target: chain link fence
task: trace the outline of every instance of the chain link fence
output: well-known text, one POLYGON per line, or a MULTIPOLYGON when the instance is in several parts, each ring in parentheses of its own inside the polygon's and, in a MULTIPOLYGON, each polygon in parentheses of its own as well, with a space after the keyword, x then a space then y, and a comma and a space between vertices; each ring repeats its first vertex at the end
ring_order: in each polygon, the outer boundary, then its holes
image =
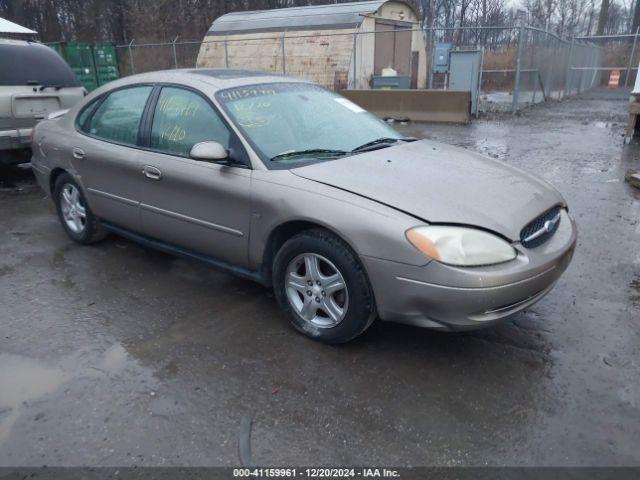
POLYGON ((601 61, 598 70, 599 80, 599 84, 606 84, 612 71, 616 70, 620 71, 620 75, 619 84, 624 87, 631 87, 634 85, 640 59, 640 43, 638 39, 640 32, 640 28, 633 34, 590 36, 576 37, 581 41, 586 41, 597 46, 601 55, 601 61))
MULTIPOLYGON (((612 47, 599 44, 593 36, 566 40, 544 30, 526 26, 506 27, 432 28, 416 30, 402 30, 421 37, 426 65, 427 84, 433 88, 447 88, 447 75, 431 74, 432 54, 435 44, 447 42, 455 49, 480 49, 482 53, 479 104, 481 111, 515 111, 537 103, 577 94, 602 83, 602 75, 613 58, 626 56, 622 70, 628 68, 640 54, 634 46, 636 36, 619 38, 618 57, 611 54, 612 47)), ((351 33, 336 32, 282 33, 278 32, 258 33, 238 39, 226 37, 209 37, 203 41, 187 41, 178 39, 163 43, 132 43, 116 46, 121 76, 163 69, 184 68, 196 68, 199 54, 206 52, 207 62, 202 66, 222 68, 247 68, 276 73, 312 80, 335 90, 350 88, 371 89, 373 72, 364 80, 354 75, 356 62, 361 62, 362 55, 371 55, 371 42, 366 41, 370 36, 387 35, 393 32, 356 31, 351 33), (311 43, 324 45, 326 52, 319 56, 311 43)))

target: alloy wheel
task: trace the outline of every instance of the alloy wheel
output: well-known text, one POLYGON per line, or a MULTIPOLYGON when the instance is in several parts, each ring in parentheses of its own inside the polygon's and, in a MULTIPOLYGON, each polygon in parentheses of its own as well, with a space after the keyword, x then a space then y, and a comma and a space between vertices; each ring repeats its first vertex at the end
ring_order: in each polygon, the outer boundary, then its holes
POLYGON ((318 328, 331 328, 339 324, 345 317, 348 307, 348 292, 346 282, 343 276, 336 266, 326 258, 314 253, 305 253, 297 256, 290 262, 286 270, 285 285, 287 299, 294 310, 302 319, 318 328))
POLYGON ((74 233, 79 234, 83 232, 86 226, 86 210, 81 198, 80 193, 77 187, 68 183, 63 186, 61 193, 60 203, 62 215, 66 225, 74 233))

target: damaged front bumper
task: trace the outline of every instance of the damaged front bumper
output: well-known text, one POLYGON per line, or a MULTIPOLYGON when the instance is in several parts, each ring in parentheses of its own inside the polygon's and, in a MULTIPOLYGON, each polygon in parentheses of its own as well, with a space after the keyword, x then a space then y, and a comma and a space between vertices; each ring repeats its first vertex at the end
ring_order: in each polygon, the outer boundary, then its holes
POLYGON ((433 261, 422 267, 413 266, 365 256, 363 260, 372 284, 380 319, 442 330, 467 330, 485 327, 499 322, 535 303, 548 293, 569 264, 575 249, 577 238, 575 223, 563 209, 560 227, 551 239, 539 247, 527 249, 518 244, 513 244, 519 253, 515 260, 499 265, 467 268, 449 266, 433 261))

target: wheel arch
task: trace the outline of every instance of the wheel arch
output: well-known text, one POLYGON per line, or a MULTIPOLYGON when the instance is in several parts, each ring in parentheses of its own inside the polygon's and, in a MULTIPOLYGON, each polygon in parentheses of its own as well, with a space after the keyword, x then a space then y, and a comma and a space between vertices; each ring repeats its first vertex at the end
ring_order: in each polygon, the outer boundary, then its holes
POLYGON ((89 197, 85 188, 83 184, 79 180, 78 176, 74 171, 68 170, 62 167, 55 167, 51 172, 49 176, 49 194, 51 198, 53 198, 55 185, 57 180, 62 174, 66 174, 70 175, 77 184, 84 196, 84 200, 89 206, 91 208, 89 197))
POLYGON ((286 241, 296 235, 304 231, 315 229, 322 229, 337 237, 348 245, 358 258, 359 256, 358 251, 354 247, 350 241, 332 228, 324 224, 314 221, 302 219, 296 219, 283 222, 272 229, 266 241, 262 256, 261 269, 261 274, 265 284, 269 286, 273 284, 272 278, 273 270, 273 262, 277 253, 286 241))
POLYGON ((63 168, 59 167, 55 167, 51 172, 49 176, 49 193, 51 197, 53 197, 55 185, 57 180, 60 176, 61 175, 65 173, 70 174, 68 171, 63 168))

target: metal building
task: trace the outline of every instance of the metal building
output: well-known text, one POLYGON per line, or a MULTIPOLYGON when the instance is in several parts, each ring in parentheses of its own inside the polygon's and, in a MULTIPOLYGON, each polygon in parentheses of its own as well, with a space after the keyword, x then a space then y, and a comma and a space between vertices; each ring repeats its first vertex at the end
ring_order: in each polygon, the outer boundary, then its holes
POLYGON ((311 80, 333 89, 355 88, 362 89, 371 88, 373 75, 380 75, 383 68, 392 68, 401 76, 408 77, 411 88, 426 88, 426 52, 423 34, 419 29, 418 13, 408 4, 401 0, 375 0, 370 1, 256 11, 228 13, 215 20, 205 38, 198 55, 197 66, 243 68, 281 73, 311 80))
POLYGON ((36 36, 37 32, 7 20, 3 18, 0 18, 0 36, 7 38, 26 39, 36 36))

